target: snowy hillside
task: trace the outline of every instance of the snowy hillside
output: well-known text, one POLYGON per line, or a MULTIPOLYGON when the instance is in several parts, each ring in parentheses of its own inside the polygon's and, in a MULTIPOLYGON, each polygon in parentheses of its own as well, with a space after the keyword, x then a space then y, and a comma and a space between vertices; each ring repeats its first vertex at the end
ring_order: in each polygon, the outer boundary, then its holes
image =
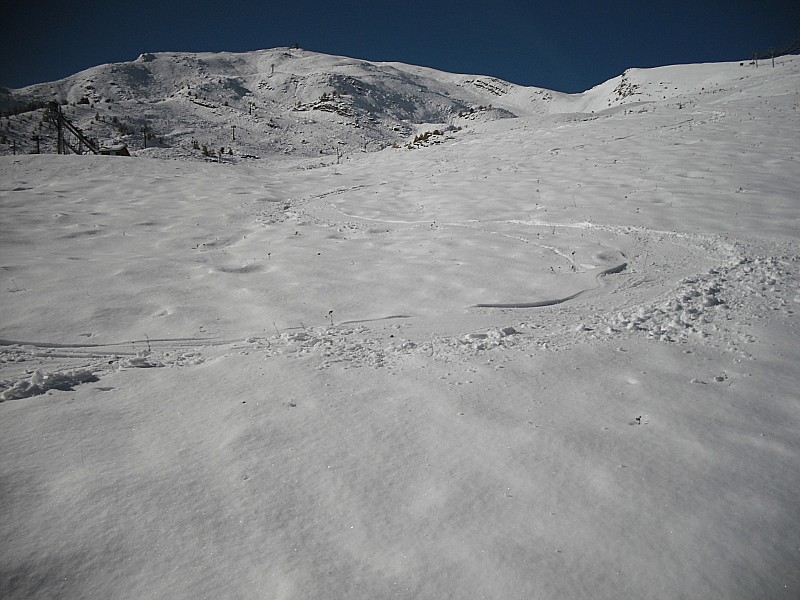
MULTIPOLYGON (((224 146, 227 159, 234 162, 240 157, 280 153, 314 156, 375 150, 406 141, 416 133, 416 126, 424 124, 458 127, 459 115, 491 120, 537 111, 550 95, 543 90, 525 89, 490 77, 454 75, 400 64, 376 63, 286 48, 245 53, 169 53, 143 54, 134 62, 98 66, 60 81, 12 91, 0 100, 0 110, 18 110, 52 100, 64 104, 67 116, 88 135, 105 142, 120 141, 139 151, 149 142, 149 156, 203 158, 202 146, 215 153, 224 146)), ((8 121, 5 150, 13 137, 21 147, 30 148, 31 134, 48 139, 42 142, 54 146, 54 133, 39 124, 44 113, 43 109, 14 116, 8 121)))
MULTIPOLYGON (((499 599, 660 598, 795 599, 799 594, 800 397, 797 392, 800 232, 800 58, 781 57, 774 68, 735 63, 632 70, 581 95, 568 95, 405 65, 372 63, 283 49, 243 55, 147 55, 132 63, 99 67, 63 81, 12 92, 16 99, 53 95, 66 100, 68 116, 101 138, 112 119, 144 119, 165 141, 132 157, 9 155, 0 159, 0 594, 4 598, 494 598, 499 599), (223 163, 202 162, 190 139, 216 148, 234 123, 237 141, 223 163)), ((2 119, 13 131, 34 130, 41 111, 2 119)))
POLYGON ((767 69, 756 70, 746 63, 681 66, 647 70, 633 69, 582 94, 569 95, 542 89, 522 87, 489 76, 459 75, 398 63, 377 63, 286 48, 244 53, 145 53, 132 62, 98 66, 62 80, 0 93, 0 110, 5 113, 0 153, 56 152, 56 131, 47 121, 45 108, 48 101, 58 101, 67 117, 89 137, 104 145, 123 142, 136 154, 149 157, 211 160, 234 162, 276 154, 319 158, 322 165, 346 156, 406 144, 427 133, 440 132, 432 141, 436 143, 478 123, 508 118, 567 113, 598 113, 666 101, 687 108, 700 96, 724 94, 727 86, 748 90, 768 75, 767 69))

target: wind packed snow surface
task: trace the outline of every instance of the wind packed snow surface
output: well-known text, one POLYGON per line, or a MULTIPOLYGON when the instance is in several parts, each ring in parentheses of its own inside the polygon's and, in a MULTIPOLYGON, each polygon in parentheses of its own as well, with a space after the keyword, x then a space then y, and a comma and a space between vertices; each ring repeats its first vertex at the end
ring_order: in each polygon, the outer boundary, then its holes
POLYGON ((800 595, 800 399, 798 392, 799 231, 800 60, 784 56, 771 68, 735 64, 693 65, 632 72, 577 97, 553 95, 549 110, 485 123, 477 120, 438 141, 327 161, 284 157, 237 165, 93 156, 8 156, 0 159, 0 540, 0 596, 7 598, 659 598, 794 599, 800 595))

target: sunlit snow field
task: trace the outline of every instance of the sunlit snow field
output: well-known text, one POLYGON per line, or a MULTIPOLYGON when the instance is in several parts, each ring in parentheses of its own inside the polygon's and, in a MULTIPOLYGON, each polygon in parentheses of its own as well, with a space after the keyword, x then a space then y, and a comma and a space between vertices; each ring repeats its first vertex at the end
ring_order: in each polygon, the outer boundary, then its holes
POLYGON ((747 84, 752 68, 721 64, 718 86, 707 89, 710 65, 674 67, 640 75, 655 81, 668 74, 687 96, 594 112, 571 112, 473 125, 435 146, 356 154, 324 167, 308 159, 261 160, 237 165, 134 158, 42 155, 0 157, 0 540, 0 596, 18 598, 796 598, 800 592, 800 400, 797 394, 800 194, 800 61, 788 57, 747 84))

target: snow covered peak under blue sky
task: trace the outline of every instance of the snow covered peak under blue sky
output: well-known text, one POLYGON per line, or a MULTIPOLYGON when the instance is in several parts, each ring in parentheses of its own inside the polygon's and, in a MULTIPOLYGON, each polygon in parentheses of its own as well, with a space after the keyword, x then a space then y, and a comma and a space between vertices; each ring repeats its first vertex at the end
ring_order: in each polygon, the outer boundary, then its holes
POLYGON ((245 51, 297 44, 308 50, 378 61, 398 61, 453 72, 492 75, 519 84, 570 92, 584 91, 632 67, 650 67, 671 64, 745 60, 757 52, 786 48, 800 36, 800 10, 795 0, 766 0, 758 3, 735 0, 676 0, 656 3, 627 0, 602 3, 567 0, 558 3, 514 0, 480 1, 408 0, 402 3, 347 0, 293 2, 177 0, 141 0, 137 2, 55 1, 14 2, 4 10, 5 26, 0 40, 0 85, 13 88, 59 79, 99 64, 132 60, 144 52, 175 51, 245 51))

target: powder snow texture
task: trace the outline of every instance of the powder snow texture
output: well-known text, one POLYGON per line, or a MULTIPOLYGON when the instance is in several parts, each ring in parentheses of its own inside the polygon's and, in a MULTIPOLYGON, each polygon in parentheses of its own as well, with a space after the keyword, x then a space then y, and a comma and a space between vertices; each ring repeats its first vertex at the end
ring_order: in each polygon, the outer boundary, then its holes
POLYGON ((12 156, 0 158, 0 534, 0 596, 7 598, 661 598, 794 599, 800 595, 800 472, 800 403, 797 392, 800 274, 797 142, 800 137, 800 60, 776 59, 776 68, 703 64, 630 72, 579 97, 556 97, 551 113, 472 124, 435 144, 356 155, 337 164, 286 158, 239 165, 84 156, 12 156))

